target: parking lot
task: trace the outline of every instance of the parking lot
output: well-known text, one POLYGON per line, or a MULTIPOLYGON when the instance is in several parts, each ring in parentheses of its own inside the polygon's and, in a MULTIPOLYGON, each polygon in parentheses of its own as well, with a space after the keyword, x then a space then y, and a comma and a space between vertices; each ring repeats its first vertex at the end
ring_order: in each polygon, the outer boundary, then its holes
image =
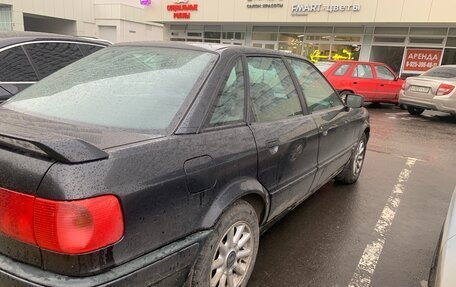
POLYGON ((249 286, 347 286, 355 283, 361 286, 393 286, 426 286, 430 266, 452 193, 456 184, 455 172, 456 168, 456 119, 441 113, 427 111, 421 117, 414 117, 392 105, 369 107, 372 130, 365 165, 359 181, 355 185, 347 186, 330 183, 326 185, 270 229, 262 236, 258 258, 249 286))

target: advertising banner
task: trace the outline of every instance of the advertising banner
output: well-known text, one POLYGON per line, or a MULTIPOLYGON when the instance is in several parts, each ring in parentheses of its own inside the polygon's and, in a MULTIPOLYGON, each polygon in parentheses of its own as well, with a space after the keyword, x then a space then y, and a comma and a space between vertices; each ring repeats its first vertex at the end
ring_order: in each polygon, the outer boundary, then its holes
POLYGON ((441 60, 442 54, 442 49, 421 49, 407 48, 406 55, 404 63, 403 72, 422 73, 434 67, 439 65, 441 60))

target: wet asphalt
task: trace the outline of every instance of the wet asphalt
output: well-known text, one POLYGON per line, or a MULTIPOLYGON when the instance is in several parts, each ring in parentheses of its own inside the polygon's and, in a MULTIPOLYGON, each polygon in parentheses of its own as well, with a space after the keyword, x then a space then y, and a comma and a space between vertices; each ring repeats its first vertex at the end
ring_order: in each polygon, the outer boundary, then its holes
POLYGON ((355 272, 366 245, 376 239, 374 229, 401 172, 406 166, 407 158, 418 159, 411 169, 410 177, 404 185, 401 201, 391 227, 386 236, 384 246, 372 275, 370 286, 395 287, 426 286, 430 267, 442 226, 456 182, 456 119, 442 113, 426 111, 422 116, 414 117, 394 106, 385 104, 380 106, 367 106, 371 116, 371 134, 363 170, 358 182, 352 186, 341 185, 331 182, 324 186, 267 231, 260 239, 260 248, 255 268, 249 283, 248 287, 297 286, 315 286, 344 287, 348 286, 355 272))

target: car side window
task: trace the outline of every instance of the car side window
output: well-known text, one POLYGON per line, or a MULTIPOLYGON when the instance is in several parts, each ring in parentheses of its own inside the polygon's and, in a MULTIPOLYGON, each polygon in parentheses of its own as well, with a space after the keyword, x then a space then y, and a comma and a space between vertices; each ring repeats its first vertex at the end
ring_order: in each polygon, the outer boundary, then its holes
POLYGON ((389 80, 394 80, 395 78, 395 77, 386 67, 378 65, 375 65, 375 68, 377 76, 378 79, 389 80))
POLYGON ((284 62, 280 58, 264 57, 248 57, 248 66, 250 93, 250 99, 254 120, 258 122, 267 122, 279 120, 303 114, 301 103, 290 74, 287 69, 284 62))
POLYGON ((19 46, 1 51, 0 53, 0 82, 33 82, 38 80, 37 76, 22 47, 19 46))
POLYGON ((77 44, 69 43, 63 43, 52 42, 48 43, 41 43, 29 44, 24 46, 31 58, 41 78, 43 78, 68 65, 84 57, 77 44))
POLYGON ((215 106, 213 110, 212 115, 209 122, 211 126, 217 126, 244 121, 245 105, 245 97, 244 74, 243 65, 240 59, 232 69, 225 80, 218 94, 215 106))
POLYGON ((80 49, 83 51, 86 56, 91 54, 105 47, 93 45, 87 44, 79 44, 80 49))
POLYGON ((351 66, 350 64, 343 64, 341 65, 334 71, 333 75, 336 76, 344 76, 347 72, 351 66))
POLYGON ((335 91, 325 79, 317 70, 317 69, 307 62, 302 60, 288 59, 295 74, 298 80, 303 93, 306 100, 309 111, 313 112, 343 105, 341 100, 335 91))
POLYGON ((352 77, 359 78, 374 79, 373 74, 371 66, 366 64, 357 64, 355 69, 354 69, 352 77))

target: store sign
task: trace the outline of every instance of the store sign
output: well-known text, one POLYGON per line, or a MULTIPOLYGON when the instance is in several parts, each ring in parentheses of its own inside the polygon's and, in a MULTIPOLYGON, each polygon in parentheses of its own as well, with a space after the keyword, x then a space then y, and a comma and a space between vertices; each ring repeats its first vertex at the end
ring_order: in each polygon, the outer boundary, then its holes
POLYGON ((292 15, 297 16, 306 16, 310 13, 326 12, 330 13, 347 12, 357 12, 361 11, 361 5, 358 4, 346 5, 339 4, 339 5, 312 4, 311 4, 293 4, 292 7, 292 15))
POLYGON ((140 4, 144 6, 150 6, 151 4, 151 0, 140 0, 140 4))
POLYGON ((436 66, 439 66, 441 61, 442 55, 442 50, 436 49, 407 49, 406 54, 405 62, 404 63, 403 72, 420 72, 418 73, 424 72, 436 66))
POLYGON ((173 18, 176 19, 190 19, 192 10, 193 11, 198 11, 198 4, 189 4, 189 0, 174 0, 174 4, 167 5, 167 10, 171 12, 173 12, 173 18))
MULTIPOLYGON (((327 60, 331 57, 328 55, 324 55, 321 50, 317 49, 309 55, 310 60, 314 63, 316 63, 320 61, 321 60, 327 60)), ((332 60, 352 60, 352 53, 348 50, 347 49, 343 49, 340 54, 338 53, 332 53, 332 60)))
POLYGON ((246 7, 249 8, 282 8, 284 7, 283 0, 246 0, 249 2, 246 7))

